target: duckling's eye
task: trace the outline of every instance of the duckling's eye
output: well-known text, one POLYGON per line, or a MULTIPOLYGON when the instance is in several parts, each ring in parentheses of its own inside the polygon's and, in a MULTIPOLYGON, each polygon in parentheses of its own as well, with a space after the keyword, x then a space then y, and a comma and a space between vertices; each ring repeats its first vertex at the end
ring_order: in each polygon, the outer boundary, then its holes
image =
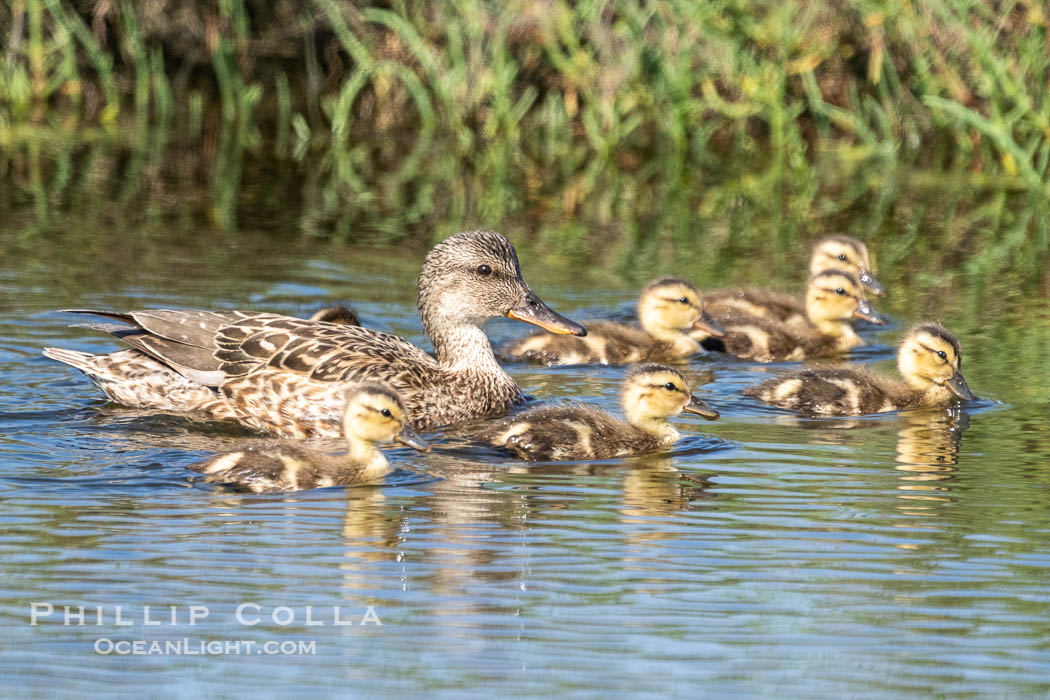
POLYGON ((392 416, 392 414, 390 410, 385 408, 380 411, 381 416, 388 418, 392 416))
POLYGON ((946 352, 942 351, 937 351, 936 353, 939 358, 946 361, 947 357, 946 352))
POLYGON ((677 300, 681 303, 686 304, 690 303, 689 302, 689 301, 686 297, 682 297, 677 300))
POLYGON ((482 264, 477 267, 477 273, 483 276, 487 276, 491 274, 492 270, 488 265, 482 264))
POLYGON ((845 292, 844 288, 838 287, 835 291, 838 295, 842 295, 845 296, 846 294, 846 290, 845 292))
POLYGON ((678 387, 672 382, 669 382, 664 385, 664 388, 670 391, 677 391, 678 387))
POLYGON ((845 254, 841 253, 837 256, 838 260, 845 262, 846 260, 847 262, 847 257, 845 254))

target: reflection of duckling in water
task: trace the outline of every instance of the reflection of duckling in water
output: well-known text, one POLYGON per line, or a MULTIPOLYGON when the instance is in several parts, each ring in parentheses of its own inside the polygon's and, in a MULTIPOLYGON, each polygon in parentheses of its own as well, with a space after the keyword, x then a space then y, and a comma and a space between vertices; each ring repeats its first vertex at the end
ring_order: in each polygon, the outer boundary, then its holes
POLYGON ((882 412, 916 407, 945 405, 957 398, 965 401, 974 399, 961 373, 961 347, 954 335, 937 323, 923 323, 912 328, 903 339, 898 351, 898 367, 904 382, 877 375, 859 366, 810 369, 791 373, 744 390, 744 394, 773 405, 817 414, 838 415, 853 415, 882 412))
POLYGON ((900 414, 901 419, 896 452, 896 461, 901 465, 896 468, 915 474, 909 480, 936 480, 945 478, 952 473, 951 465, 957 464, 962 435, 969 425, 969 415, 964 411, 940 408, 930 410, 907 411, 900 414))
POLYGON ((235 483, 256 492, 297 490, 333 486, 345 486, 379 479, 392 470, 376 443, 394 439, 421 450, 428 449, 427 443, 410 427, 407 413, 399 396, 387 387, 374 383, 362 383, 347 390, 343 426, 349 452, 344 455, 330 455, 287 443, 278 443, 215 456, 189 468, 206 474, 209 481, 235 483))
POLYGON ((668 361, 684 359, 700 351, 699 343, 685 332, 698 328, 706 335, 721 336, 723 331, 704 310, 704 301, 695 286, 680 279, 664 278, 651 283, 643 289, 638 302, 638 314, 641 328, 610 321, 590 321, 584 323, 588 334, 584 337, 572 337, 541 332, 510 343, 501 352, 507 358, 522 359, 550 366, 591 363, 616 365, 655 360, 668 361))
POLYGON ((355 312, 349 307, 341 305, 334 305, 334 306, 322 308, 309 317, 309 321, 332 323, 349 326, 360 326, 361 324, 359 319, 355 312))
POLYGON ((524 460, 604 459, 641 453, 674 444, 681 436, 666 420, 682 411, 699 415, 710 420, 718 419, 718 412, 696 396, 692 396, 689 382, 679 371, 662 365, 647 364, 633 367, 624 379, 621 395, 621 403, 628 421, 620 420, 601 410, 577 404, 534 408, 503 421, 478 435, 478 439, 509 450, 524 460))
MULTIPOLYGON (((807 319, 805 305, 794 297, 758 289, 737 289, 705 292, 704 296, 707 308, 715 319, 733 315, 757 317, 790 324, 805 323, 807 319)), ((885 288, 875 279, 867 248, 860 240, 846 236, 829 236, 817 242, 814 246, 810 261, 809 272, 811 277, 828 270, 841 270, 855 275, 867 291, 878 296, 886 296, 885 288)))
POLYGON ((706 349, 722 351, 743 358, 760 361, 795 360, 843 352, 864 343, 849 323, 852 318, 864 319, 883 326, 885 321, 866 300, 860 282, 852 273, 829 269, 811 278, 807 286, 806 305, 807 323, 790 325, 765 318, 729 315, 719 320, 727 334, 721 338, 706 338, 702 344, 706 349))

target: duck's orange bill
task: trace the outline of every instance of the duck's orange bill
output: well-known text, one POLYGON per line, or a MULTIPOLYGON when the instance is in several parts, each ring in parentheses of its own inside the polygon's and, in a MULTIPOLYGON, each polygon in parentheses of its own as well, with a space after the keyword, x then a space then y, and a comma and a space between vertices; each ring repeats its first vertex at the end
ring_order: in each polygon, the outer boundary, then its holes
POLYGON ((530 290, 518 306, 507 311, 506 317, 535 325, 549 332, 557 334, 569 334, 577 336, 586 336, 586 330, 583 326, 553 311, 530 290))

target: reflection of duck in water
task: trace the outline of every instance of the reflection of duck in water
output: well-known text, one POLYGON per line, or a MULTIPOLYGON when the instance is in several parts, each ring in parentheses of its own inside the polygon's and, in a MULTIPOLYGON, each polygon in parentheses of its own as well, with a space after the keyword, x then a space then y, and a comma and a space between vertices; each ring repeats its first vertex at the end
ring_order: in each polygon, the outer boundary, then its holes
POLYGON ((507 357, 527 360, 548 366, 593 363, 616 365, 647 361, 671 361, 686 359, 700 350, 699 342, 686 333, 697 328, 707 336, 721 337, 723 331, 704 310, 704 302, 695 286, 680 279, 664 278, 651 283, 643 289, 638 302, 638 317, 641 328, 612 321, 586 321, 587 336, 583 338, 545 333, 537 333, 508 344, 501 352, 507 357))
MULTIPOLYGON (((716 319, 728 316, 746 316, 762 318, 788 324, 805 323, 807 317, 805 305, 796 298, 759 289, 737 289, 705 292, 704 297, 708 309, 716 319)), ((815 243, 810 261, 809 272, 811 277, 828 270, 840 270, 854 275, 867 291, 878 296, 885 296, 886 292, 883 286, 875 279, 867 248, 860 240, 846 236, 829 236, 815 243)))
POLYGON ((273 491, 289 491, 332 486, 344 486, 377 480, 392 470, 376 443, 395 439, 422 451, 428 446, 408 424, 408 417, 402 402, 395 392, 379 384, 364 383, 347 390, 343 424, 348 451, 345 455, 329 455, 286 442, 254 447, 213 457, 189 468, 206 474, 209 481, 238 484, 256 492, 273 491))
POLYGON ((844 352, 864 343, 851 325, 851 319, 859 318, 884 326, 885 321, 866 300, 861 284, 852 273, 838 270, 828 270, 813 276, 807 285, 805 322, 791 324, 771 319, 729 313, 716 317, 726 332, 723 338, 706 338, 702 344, 705 349, 727 352, 738 357, 760 361, 796 360, 844 352))
POLYGON ((720 414, 705 402, 692 394, 688 380, 677 370, 659 364, 648 364, 633 367, 625 377, 621 393, 621 402, 627 421, 620 420, 603 411, 582 405, 549 406, 530 409, 478 434, 478 438, 498 447, 504 447, 525 460, 540 460, 605 459, 642 453, 674 444, 681 435, 666 419, 683 411, 714 420, 720 414))
POLYGON ((525 400, 520 388, 497 362, 481 325, 492 318, 507 316, 557 332, 585 335, 585 328, 557 314, 540 301, 523 280, 514 247, 505 237, 495 232, 475 231, 454 235, 433 248, 425 259, 418 283, 420 316, 436 350, 437 359, 400 337, 360 327, 310 321, 272 314, 186 310, 156 310, 125 313, 95 312, 132 326, 113 333, 136 349, 102 357, 49 348, 44 354, 85 371, 112 399, 128 405, 174 411, 210 410, 215 418, 230 418, 232 404, 252 404, 256 412, 268 412, 267 428, 281 435, 339 436, 345 382, 381 381, 400 393, 418 430, 488 415, 500 415, 525 400), (286 397, 297 392, 300 378, 324 385, 309 404, 282 404, 286 397), (264 370, 272 371, 266 381, 237 383, 264 370))
POLYGON ((875 374, 862 367, 851 365, 835 368, 809 369, 791 373, 744 390, 743 395, 754 397, 773 405, 816 414, 837 415, 855 415, 921 407, 946 405, 957 399, 966 401, 974 399, 961 373, 961 347, 956 337, 937 323, 924 323, 915 326, 905 336, 898 350, 898 368, 905 382, 875 374))

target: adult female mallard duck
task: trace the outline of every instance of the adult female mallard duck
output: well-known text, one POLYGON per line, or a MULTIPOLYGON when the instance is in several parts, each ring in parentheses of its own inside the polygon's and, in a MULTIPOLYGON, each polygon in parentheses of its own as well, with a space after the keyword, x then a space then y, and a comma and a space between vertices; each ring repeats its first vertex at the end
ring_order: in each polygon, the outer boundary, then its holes
POLYGON ((513 342, 503 348, 501 354, 508 358, 523 359, 548 366, 593 363, 615 365, 646 361, 669 361, 685 359, 699 351, 700 343, 685 332, 696 328, 708 335, 719 337, 725 333, 704 310, 703 299, 694 285, 680 279, 664 278, 652 282, 643 289, 638 302, 638 314, 641 328, 610 321, 586 321, 587 337, 578 337, 539 332, 513 342))
POLYGON ((875 374, 862 367, 853 366, 809 369, 791 373, 744 390, 744 395, 757 398, 769 404, 813 414, 838 415, 855 415, 891 411, 910 408, 945 405, 957 398, 966 401, 975 399, 961 372, 962 357, 960 344, 954 335, 937 323, 922 323, 912 328, 904 337, 898 349, 898 366, 903 382, 875 374))
POLYGON ((437 359, 400 337, 366 328, 308 321, 274 314, 229 311, 163 310, 120 312, 73 310, 116 319, 133 327, 116 330, 110 325, 102 326, 152 362, 138 362, 139 370, 127 377, 128 351, 102 357, 48 348, 44 354, 82 369, 113 399, 129 405, 179 411, 204 411, 216 418, 230 418, 229 397, 268 415, 272 431, 281 435, 339 436, 343 392, 347 382, 380 381, 397 391, 404 401, 414 427, 423 429, 488 415, 501 414, 525 399, 519 387, 497 362, 481 325, 498 315, 515 318, 558 333, 586 334, 584 327, 553 312, 532 291, 522 278, 514 246, 503 236, 495 232, 475 231, 454 235, 434 247, 425 259, 418 283, 418 304, 424 329, 432 341, 437 359), (319 382, 318 404, 285 403, 291 389, 305 378, 319 382), (187 391, 172 393, 154 390, 171 379, 187 391), (266 368, 268 381, 236 382, 266 368), (156 380, 142 378, 138 372, 154 370, 156 380), (243 386, 248 395, 238 396, 235 388, 243 386))
POLYGON ((399 396, 387 387, 376 383, 361 383, 346 390, 346 403, 342 421, 348 452, 342 455, 330 455, 284 442, 218 455, 188 468, 207 474, 207 481, 237 484, 256 492, 298 490, 332 486, 344 486, 376 480, 390 472, 391 468, 376 443, 395 440, 420 450, 429 450, 428 445, 409 425, 407 412, 399 396))
POLYGON ((718 419, 719 413, 692 393, 689 382, 679 371, 660 364, 646 364, 632 367, 624 379, 621 394, 621 404, 627 420, 623 421, 603 411, 579 404, 533 408, 503 421, 479 434, 478 438, 495 446, 506 448, 524 460, 551 460, 605 459, 642 453, 674 444, 681 435, 666 419, 683 411, 699 415, 710 420, 718 419))
MULTIPOLYGON (((784 323, 806 323, 806 305, 794 297, 758 289, 734 289, 708 292, 704 295, 708 310, 716 320, 735 315, 765 318, 784 323)), ((810 277, 831 270, 841 270, 854 274, 867 291, 878 296, 886 296, 885 288, 874 277, 868 251, 864 243, 854 238, 846 236, 830 236, 820 240, 814 245, 809 266, 810 277)))
POLYGON ((724 337, 706 339, 701 343, 706 349, 722 351, 742 358, 760 361, 796 360, 843 352, 864 343, 849 322, 855 317, 880 325, 887 323, 867 302, 858 279, 851 273, 838 270, 827 270, 812 277, 807 285, 806 304, 807 321, 803 324, 790 324, 757 317, 729 315, 721 322, 726 332, 724 337))

